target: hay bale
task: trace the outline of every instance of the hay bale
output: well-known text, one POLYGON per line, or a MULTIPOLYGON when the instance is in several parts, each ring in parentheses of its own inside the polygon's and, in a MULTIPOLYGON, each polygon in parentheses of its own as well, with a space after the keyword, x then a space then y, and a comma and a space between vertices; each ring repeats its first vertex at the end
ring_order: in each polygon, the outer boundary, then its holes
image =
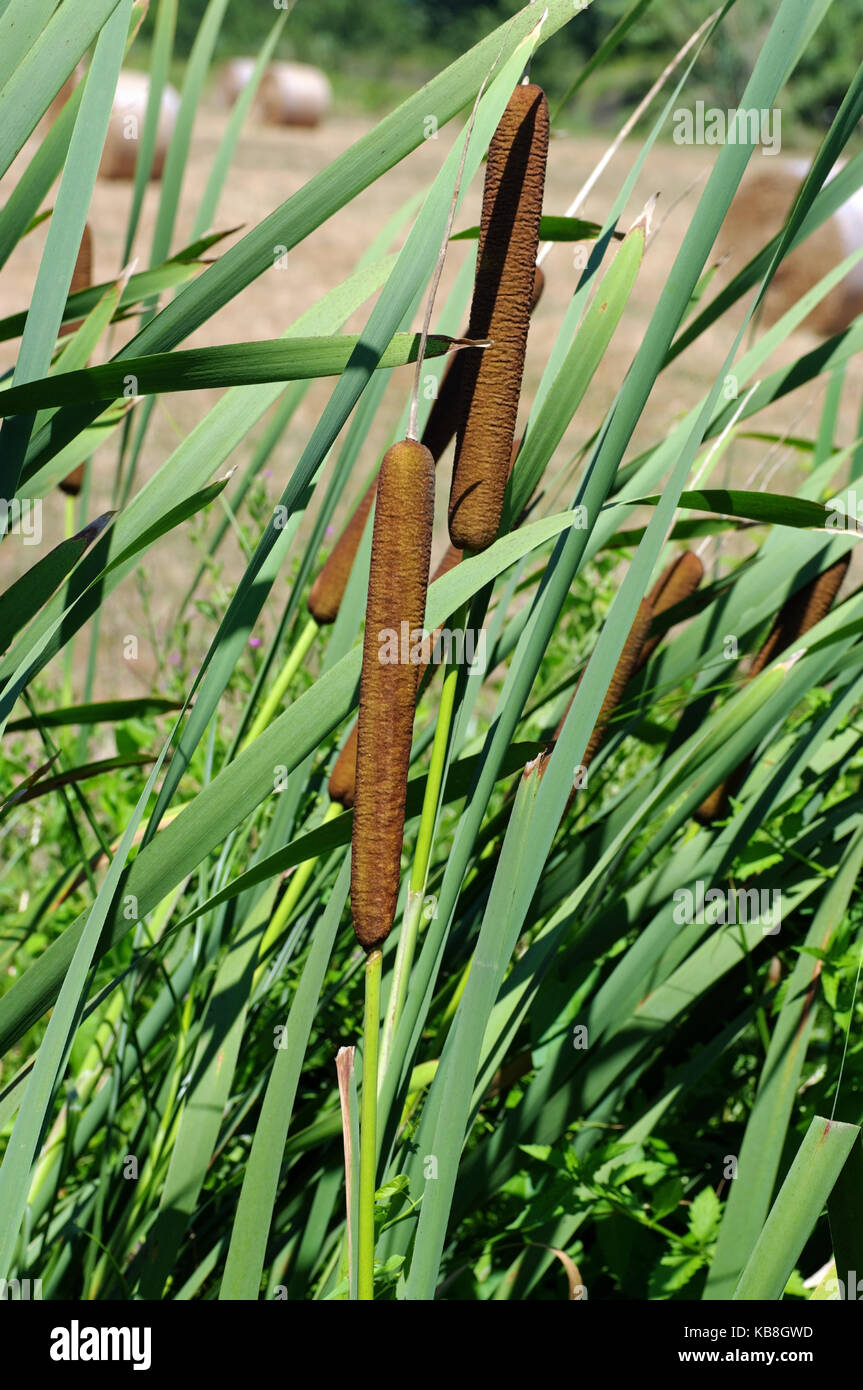
POLYGON ((268 124, 316 127, 330 109, 332 96, 330 84, 323 71, 309 65, 285 62, 274 62, 267 67, 260 85, 258 103, 263 120, 268 124))
MULTIPOLYGON (((146 74, 134 72, 122 72, 118 81, 99 171, 100 177, 108 179, 133 179, 140 139, 143 133, 149 89, 149 78, 146 74)), ((173 86, 166 84, 162 92, 154 158, 150 177, 157 180, 161 177, 168 146, 174 127, 180 102, 179 94, 173 86)))
POLYGON ((223 65, 220 72, 218 84, 220 99, 225 106, 230 108, 234 105, 251 78, 255 65, 254 58, 238 57, 230 60, 223 65))
MULTIPOLYGON (((804 160, 791 160, 752 169, 745 179, 733 201, 714 248, 715 255, 731 257, 721 275, 726 283, 782 228, 810 165, 804 160)), ((767 326, 777 321, 799 298, 815 286, 822 277, 863 244, 863 195, 859 191, 779 266, 763 305, 763 321, 767 326)), ((844 330, 863 309, 863 265, 859 265, 827 295, 804 322, 804 326, 826 337, 844 330)))

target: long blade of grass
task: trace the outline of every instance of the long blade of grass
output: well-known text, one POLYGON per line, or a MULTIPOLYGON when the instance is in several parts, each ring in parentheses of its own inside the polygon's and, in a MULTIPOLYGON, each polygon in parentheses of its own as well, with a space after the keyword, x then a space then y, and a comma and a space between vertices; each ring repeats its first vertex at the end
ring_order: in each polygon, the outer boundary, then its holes
POLYGON ((731 1297, 736 1301, 780 1300, 797 1260, 855 1147, 859 1147, 861 1130, 857 1126, 815 1116, 808 1129, 731 1297))

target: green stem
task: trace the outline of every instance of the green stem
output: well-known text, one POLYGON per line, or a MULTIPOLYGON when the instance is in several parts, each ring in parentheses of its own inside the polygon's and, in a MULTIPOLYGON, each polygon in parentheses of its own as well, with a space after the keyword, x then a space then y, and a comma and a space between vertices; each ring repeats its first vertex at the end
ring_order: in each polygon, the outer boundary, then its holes
POLYGON ((293 647, 272 689, 258 712, 245 741, 244 748, 249 746, 269 724, 274 716, 293 678, 309 650, 319 629, 316 620, 310 618, 293 647))
MULTIPOLYGON (((263 961, 273 945, 279 939, 286 924, 289 920, 307 884, 318 861, 318 856, 304 861, 297 865, 287 888, 276 909, 263 937, 259 951, 259 958, 263 961)), ((329 807, 321 823, 322 826, 340 814, 343 808, 334 801, 329 807)), ((260 966, 254 982, 256 986, 263 967, 260 966)))
POLYGON ((374 1217, 376 1182, 376 1156, 377 1083, 381 969, 382 957, 380 950, 374 950, 367 957, 365 969, 365 1005, 362 1086, 360 1128, 360 1168, 358 1234, 357 1297, 361 1301, 374 1301, 374 1252, 375 1248, 374 1217))
MULTIPOLYGON (((434 737, 406 905, 396 955, 385 1023, 381 1055, 381 1074, 385 1073, 391 1053, 397 1026, 403 1009, 423 911, 425 891, 440 797, 446 768, 458 681, 458 667, 451 662, 446 669, 434 737)), ((462 626, 463 617, 457 617, 454 626, 462 626)))

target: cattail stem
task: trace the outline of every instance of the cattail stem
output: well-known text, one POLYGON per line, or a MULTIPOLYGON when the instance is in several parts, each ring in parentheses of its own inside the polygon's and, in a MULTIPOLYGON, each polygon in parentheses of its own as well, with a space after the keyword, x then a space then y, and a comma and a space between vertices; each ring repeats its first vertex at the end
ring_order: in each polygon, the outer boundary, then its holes
POLYGON ((358 1232, 357 1295, 359 1301, 372 1301, 374 1297, 374 1263, 375 1243, 374 1220, 377 1152, 376 1135, 380 991, 382 956, 380 950, 372 950, 367 957, 365 967, 365 995, 363 1060, 360 1129, 360 1174, 358 1232))
POLYGON ((273 719, 284 696, 310 648, 319 629, 318 623, 310 617, 295 643, 272 689, 263 703, 242 746, 247 747, 260 735, 273 719))
MULTIPOLYGON (((458 680, 458 666, 450 661, 445 672, 413 861, 406 905, 399 938, 385 1023, 381 1055, 381 1073, 386 1071, 396 1032, 403 1008, 422 917, 428 872, 451 733, 458 680)), ((465 611, 454 622, 454 627, 464 626, 465 611)))

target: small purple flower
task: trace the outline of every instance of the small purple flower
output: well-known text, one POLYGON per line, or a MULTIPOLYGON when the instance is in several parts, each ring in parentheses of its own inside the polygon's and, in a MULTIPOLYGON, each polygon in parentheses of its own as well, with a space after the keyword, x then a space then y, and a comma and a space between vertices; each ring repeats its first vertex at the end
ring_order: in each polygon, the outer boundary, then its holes
POLYGON ((325 535, 328 539, 334 532, 334 528, 332 525, 328 525, 325 530, 325 535))
POLYGON ((177 667, 181 664, 181 655, 177 652, 172 652, 169 657, 169 662, 172 666, 177 667))
POLYGON ((255 648, 259 647, 261 644, 261 640, 259 637, 251 636, 249 639, 249 645, 255 648))

